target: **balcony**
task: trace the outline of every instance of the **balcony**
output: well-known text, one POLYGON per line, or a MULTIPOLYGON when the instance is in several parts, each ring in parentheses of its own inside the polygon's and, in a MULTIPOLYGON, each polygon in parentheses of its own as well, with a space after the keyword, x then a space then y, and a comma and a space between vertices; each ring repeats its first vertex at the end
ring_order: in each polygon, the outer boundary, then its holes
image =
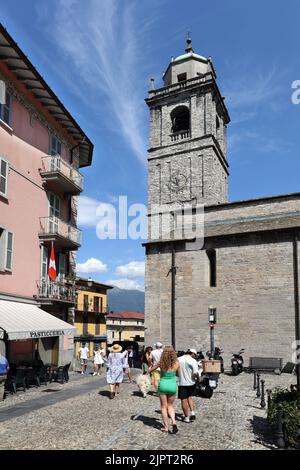
POLYGON ((171 140, 173 142, 174 142, 185 139, 190 137, 190 133, 189 130, 184 130, 186 131, 181 131, 170 134, 171 140))
POLYGON ((44 184, 48 190, 55 192, 58 190, 71 195, 76 195, 80 194, 83 190, 83 177, 78 171, 65 161, 58 155, 54 156, 49 155, 42 158, 42 168, 40 169, 40 173, 43 179, 44 184))
POLYGON ((76 311, 79 313, 89 313, 94 314, 107 315, 109 312, 109 307, 102 307, 102 309, 96 310, 95 309, 93 306, 87 306, 82 303, 78 303, 76 307, 76 311))
POLYGON ((52 281, 47 279, 43 279, 38 281, 37 282, 38 292, 37 296, 38 300, 42 303, 46 303, 54 301, 57 301, 66 303, 70 303, 74 304, 76 299, 76 291, 74 286, 65 282, 56 281, 52 281))
POLYGON ((44 217, 40 218, 40 226, 39 237, 41 241, 45 244, 55 243, 56 249, 64 249, 70 251, 76 250, 80 247, 81 243, 82 234, 81 230, 70 224, 58 218, 59 217, 44 217))

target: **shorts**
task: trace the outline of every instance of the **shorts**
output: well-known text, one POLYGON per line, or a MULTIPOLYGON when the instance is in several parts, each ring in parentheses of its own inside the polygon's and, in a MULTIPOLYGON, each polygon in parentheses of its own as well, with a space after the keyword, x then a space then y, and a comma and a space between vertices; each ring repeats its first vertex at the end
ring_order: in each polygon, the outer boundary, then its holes
POLYGON ((189 386, 179 386, 178 389, 178 398, 182 400, 186 399, 194 395, 195 394, 196 384, 189 386))
POLYGON ((80 363, 84 365, 88 364, 87 363, 87 359, 81 358, 80 359, 80 363))
POLYGON ((160 371, 154 370, 155 371, 151 372, 151 377, 153 381, 159 381, 160 379, 160 371))

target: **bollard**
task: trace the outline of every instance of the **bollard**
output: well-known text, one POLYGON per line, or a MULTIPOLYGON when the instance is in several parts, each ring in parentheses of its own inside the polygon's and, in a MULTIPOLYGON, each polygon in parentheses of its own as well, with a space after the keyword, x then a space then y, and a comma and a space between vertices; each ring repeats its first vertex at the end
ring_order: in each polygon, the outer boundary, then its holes
POLYGON ((258 399, 261 395, 260 388, 260 374, 257 373, 257 391, 256 396, 258 399))
POLYGON ((260 401, 261 408, 265 408, 266 407, 265 396, 265 380, 261 380, 261 403, 260 401))
POLYGON ((282 404, 279 404, 278 407, 278 412, 277 417, 278 421, 277 422, 276 441, 277 446, 281 449, 285 448, 284 434, 283 431, 283 408, 282 404))
POLYGON ((266 391, 267 395, 267 404, 269 410, 271 403, 272 391, 271 389, 267 389, 266 391))
POLYGON ((253 390, 256 390, 257 388, 257 378, 256 371, 254 371, 254 377, 253 390))

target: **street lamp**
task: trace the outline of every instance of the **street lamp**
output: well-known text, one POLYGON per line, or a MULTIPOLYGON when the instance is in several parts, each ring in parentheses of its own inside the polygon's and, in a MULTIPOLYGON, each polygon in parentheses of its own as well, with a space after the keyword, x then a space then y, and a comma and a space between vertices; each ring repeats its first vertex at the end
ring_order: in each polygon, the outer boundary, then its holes
POLYGON ((89 277, 87 283, 88 287, 92 287, 93 285, 93 281, 91 277, 89 277))
POLYGON ((215 308, 211 306, 210 305, 208 311, 209 323, 212 324, 216 324, 217 317, 216 308, 215 308))
POLYGON ((210 346, 211 356, 213 359, 214 351, 214 329, 217 319, 217 315, 216 308, 211 306, 209 306, 208 311, 208 317, 210 329, 210 346))

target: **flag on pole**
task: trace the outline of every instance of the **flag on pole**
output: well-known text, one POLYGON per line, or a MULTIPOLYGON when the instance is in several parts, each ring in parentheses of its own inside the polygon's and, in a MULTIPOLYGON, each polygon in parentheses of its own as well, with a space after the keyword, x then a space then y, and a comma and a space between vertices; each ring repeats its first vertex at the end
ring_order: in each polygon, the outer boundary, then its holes
POLYGON ((56 271, 55 255, 54 252, 53 242, 52 241, 51 253, 49 262, 48 275, 52 281, 55 281, 57 276, 56 271))

